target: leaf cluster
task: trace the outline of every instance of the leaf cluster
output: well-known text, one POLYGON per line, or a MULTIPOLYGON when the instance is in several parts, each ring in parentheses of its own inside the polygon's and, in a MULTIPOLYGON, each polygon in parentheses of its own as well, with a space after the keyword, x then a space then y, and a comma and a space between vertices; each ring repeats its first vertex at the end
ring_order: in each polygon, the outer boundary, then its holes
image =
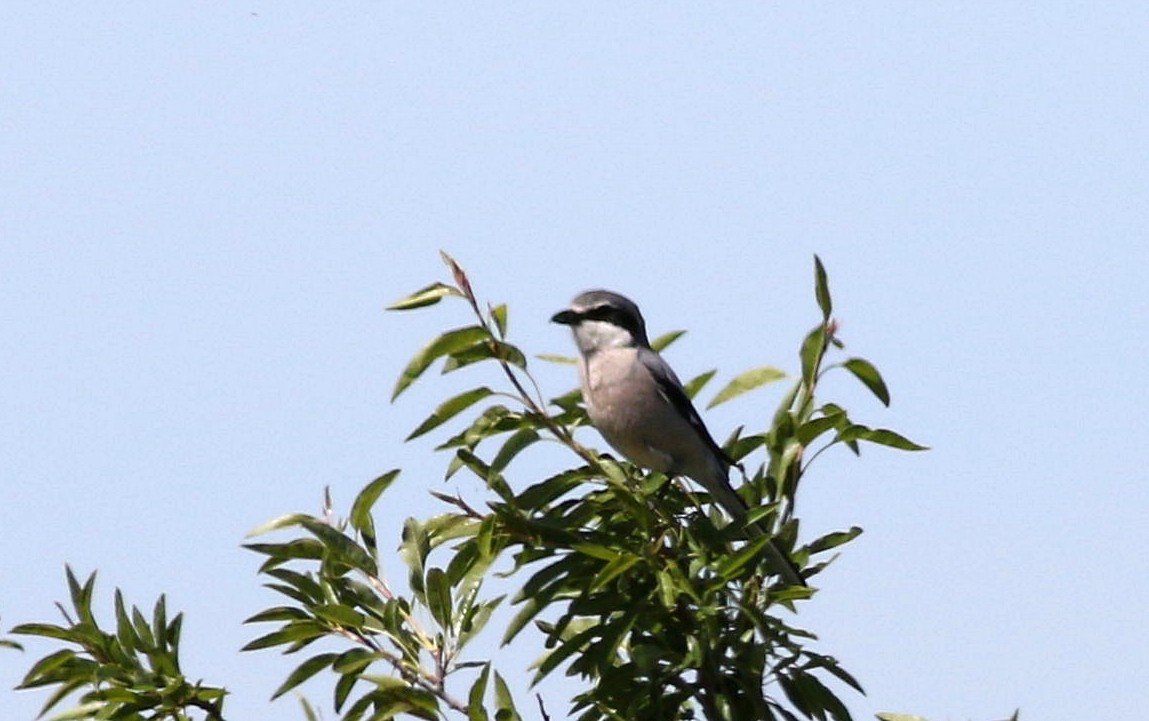
POLYGON ((115 593, 114 629, 102 629, 92 609, 96 573, 92 574, 81 584, 69 567, 66 572, 72 607, 72 612, 58 606, 66 624, 30 623, 16 626, 11 633, 55 639, 66 646, 49 654, 33 664, 18 688, 56 687, 42 708, 41 715, 48 712, 73 693, 83 690, 75 707, 52 718, 57 719, 106 719, 114 721, 135 721, 139 719, 188 719, 190 713, 200 712, 207 721, 220 721, 225 689, 189 681, 180 669, 178 652, 183 617, 180 613, 168 620, 165 597, 158 598, 149 619, 135 606, 128 609, 118 588, 115 593))

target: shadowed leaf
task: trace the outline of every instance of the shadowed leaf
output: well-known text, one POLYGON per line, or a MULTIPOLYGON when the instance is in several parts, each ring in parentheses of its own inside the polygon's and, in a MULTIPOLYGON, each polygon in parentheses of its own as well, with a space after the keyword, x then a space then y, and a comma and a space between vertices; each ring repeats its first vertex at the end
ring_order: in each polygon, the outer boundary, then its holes
POLYGON ((418 426, 405 440, 410 441, 438 427, 475 403, 493 394, 491 389, 485 386, 466 391, 449 399, 438 406, 433 413, 418 426))
POLYGON ((885 406, 889 406, 890 402, 889 392, 878 370, 869 362, 860 358, 851 358, 843 363, 843 366, 862 382, 885 406))
POLYGON ((832 311, 832 304, 826 271, 819 257, 815 254, 815 292, 818 304, 822 312, 824 321, 829 321, 832 311))

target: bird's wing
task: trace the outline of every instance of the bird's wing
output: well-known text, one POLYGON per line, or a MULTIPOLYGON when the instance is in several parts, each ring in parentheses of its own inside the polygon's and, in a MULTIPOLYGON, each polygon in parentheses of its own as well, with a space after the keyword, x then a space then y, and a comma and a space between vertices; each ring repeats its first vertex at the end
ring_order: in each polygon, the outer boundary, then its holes
POLYGON ((673 370, 658 353, 652 350, 639 353, 639 358, 655 380, 660 392, 680 415, 686 419, 714 454, 726 466, 733 465, 733 462, 711 436, 708 430, 673 370))

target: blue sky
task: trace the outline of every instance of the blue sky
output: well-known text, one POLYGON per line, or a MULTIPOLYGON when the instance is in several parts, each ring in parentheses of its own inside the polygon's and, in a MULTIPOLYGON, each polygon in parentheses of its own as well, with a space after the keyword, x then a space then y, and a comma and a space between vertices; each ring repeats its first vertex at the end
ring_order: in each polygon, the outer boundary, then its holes
MULTIPOLYGON (((467 321, 460 305, 409 315, 383 313, 384 305, 445 274, 437 253, 445 248, 467 268, 482 297, 510 303, 512 337, 530 352, 571 353, 569 335, 546 320, 581 289, 603 286, 627 293, 642 305, 652 332, 690 330, 667 355, 684 378, 717 366, 725 377, 764 363, 795 371, 797 343, 818 317, 811 290, 813 253, 825 260, 847 348, 881 368, 894 395, 888 410, 844 379, 825 390, 862 420, 901 431, 933 450, 825 457, 808 478, 799 509, 807 535, 858 524, 867 531, 842 557, 798 618, 869 690, 845 697, 856 718, 898 710, 938 719, 1032 719, 1131 718, 1142 711, 1149 654, 1145 450, 1147 389, 1137 370, 1149 349, 1149 129, 1145 3, 765 3, 697 4, 69 3, 49 1, 0 8, 0 425, 0 625, 51 618, 65 592, 63 566, 100 571, 103 599, 117 586, 142 605, 166 591, 171 608, 185 610, 185 671, 230 688, 229 719, 301 718, 293 700, 265 701, 296 660, 237 651, 260 631, 239 622, 275 600, 258 586, 256 557, 239 549, 245 532, 280 513, 317 510, 325 484, 345 509, 361 485, 392 466, 407 469, 381 509, 380 525, 437 511, 428 489, 479 492, 471 480, 444 485, 432 441, 401 442, 433 405, 468 380, 428 377, 392 406, 387 399, 402 364, 432 333, 467 321)), ((44 645, 0 654, 0 706, 9 718, 32 718, 44 695, 10 690, 44 645)), ((704 414, 716 435, 769 418, 781 386, 704 414)), ((539 365, 538 381, 553 396, 575 384, 571 368, 539 365)), ((546 687, 551 714, 560 713, 572 685, 546 687)), ((507 670, 534 657, 527 646, 500 655, 507 670)), ((316 683, 307 693, 326 704, 328 687, 316 683)))

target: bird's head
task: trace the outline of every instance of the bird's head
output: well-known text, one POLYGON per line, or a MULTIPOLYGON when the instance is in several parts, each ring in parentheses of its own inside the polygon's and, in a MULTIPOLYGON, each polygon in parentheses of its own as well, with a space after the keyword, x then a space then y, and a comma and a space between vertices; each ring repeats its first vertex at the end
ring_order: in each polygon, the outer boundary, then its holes
POLYGON ((624 347, 649 347, 644 320, 638 306, 625 296, 606 290, 592 290, 581 293, 573 299, 569 308, 553 315, 552 322, 570 326, 580 351, 585 357, 605 348, 624 347))

